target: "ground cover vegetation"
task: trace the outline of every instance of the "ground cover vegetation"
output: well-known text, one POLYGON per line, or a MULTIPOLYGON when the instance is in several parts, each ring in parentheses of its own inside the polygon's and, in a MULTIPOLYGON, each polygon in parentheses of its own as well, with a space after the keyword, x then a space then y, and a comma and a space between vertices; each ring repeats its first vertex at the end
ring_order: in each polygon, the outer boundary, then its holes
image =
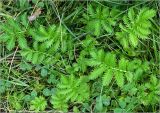
POLYGON ((132 1, 128 0, 88 0, 84 1, 70 0, 14 0, 1 0, 0 3, 0 112, 23 111, 31 111, 35 112, 48 111, 77 112, 159 112, 159 97, 160 93, 159 68, 160 61, 159 50, 160 41, 159 32, 160 28, 159 24, 159 9, 157 0, 136 0, 132 1))

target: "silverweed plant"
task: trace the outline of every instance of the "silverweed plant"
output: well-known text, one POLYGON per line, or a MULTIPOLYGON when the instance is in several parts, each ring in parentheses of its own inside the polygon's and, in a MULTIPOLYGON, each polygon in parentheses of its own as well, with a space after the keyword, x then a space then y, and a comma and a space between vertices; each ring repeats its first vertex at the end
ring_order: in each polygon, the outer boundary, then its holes
POLYGON ((102 1, 96 0, 88 1, 76 1, 40 0, 1 0, 0 3, 0 112, 86 112, 113 112, 117 113, 130 112, 159 112, 159 98, 160 92, 159 69, 160 62, 159 51, 160 40, 159 39, 159 12, 158 1, 136 1, 127 0, 123 1, 117 0, 106 0, 102 1))

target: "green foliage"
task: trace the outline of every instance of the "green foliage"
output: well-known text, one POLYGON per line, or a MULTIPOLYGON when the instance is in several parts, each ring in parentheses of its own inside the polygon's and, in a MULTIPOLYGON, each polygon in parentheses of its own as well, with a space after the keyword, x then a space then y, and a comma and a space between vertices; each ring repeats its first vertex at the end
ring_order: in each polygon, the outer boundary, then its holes
POLYGON ((53 109, 54 108, 61 111, 67 112, 68 110, 68 106, 66 98, 66 96, 58 93, 57 92, 55 96, 54 94, 51 98, 51 104, 53 105, 53 109))
POLYGON ((34 40, 33 47, 34 48, 26 48, 21 51, 21 55, 27 59, 27 60, 32 62, 34 64, 38 64, 42 63, 47 64, 52 64, 60 60, 60 54, 56 54, 55 56, 55 53, 60 52, 58 53, 63 53, 67 51, 68 51, 69 56, 71 56, 72 44, 71 46, 72 42, 71 38, 67 36, 67 32, 66 31, 62 26, 56 27, 54 24, 47 29, 46 30, 44 26, 41 26, 37 29, 32 29, 30 30, 30 34, 34 40))
POLYGON ((40 96, 41 97, 36 97, 35 99, 31 101, 31 105, 30 108, 31 110, 35 110, 37 112, 45 110, 45 109, 47 105, 47 103, 44 97, 40 96))
POLYGON ((87 8, 87 13, 83 14, 84 20, 83 20, 86 25, 86 29, 87 31, 92 33, 93 31, 93 35, 97 36, 101 36, 99 35, 104 33, 104 31, 105 31, 109 33, 112 33, 113 31, 113 26, 115 26, 116 22, 117 17, 116 19, 115 17, 118 12, 118 10, 114 8, 111 10, 110 11, 109 7, 98 5, 98 7, 96 6, 94 6, 90 4, 87 8))
POLYGON ((11 0, 7 1, 0 1, 0 106, 1 112, 60 112, 147 112, 159 112, 159 97, 160 93, 159 66, 159 29, 157 7, 158 2, 154 1, 96 1, 76 2, 72 1, 34 0, 20 0, 18 1, 11 0), (33 19, 30 17, 36 17, 33 19))
POLYGON ((141 100, 144 105, 149 105, 150 103, 153 107, 158 101, 159 103, 159 96, 158 96, 160 93, 159 89, 160 87, 160 82, 158 82, 158 79, 153 75, 151 75, 150 79, 151 80, 143 85, 145 86, 141 86, 143 89, 145 91, 149 90, 150 92, 143 92, 140 94, 141 100))
POLYGON ((37 93, 34 89, 30 94, 25 95, 23 100, 26 102, 29 102, 35 99, 36 96, 37 98, 37 93))
POLYGON ((147 39, 149 34, 151 33, 150 29, 152 26, 151 22, 150 21, 155 15, 155 10, 146 8, 141 9, 139 13, 137 14, 135 10, 132 8, 130 8, 128 12, 128 15, 124 15, 123 18, 123 24, 121 23, 120 22, 119 26, 121 30, 121 31, 116 33, 116 36, 119 41, 120 41, 121 44, 124 48, 135 47, 133 48, 137 47, 138 44, 140 39, 147 39))
POLYGON ((83 77, 77 78, 73 75, 69 75, 71 76, 61 76, 60 82, 57 85, 57 89, 58 87, 56 95, 53 95, 52 97, 52 101, 51 101, 53 105, 53 107, 61 110, 62 107, 64 111, 65 110, 67 109, 67 105, 66 104, 62 104, 63 102, 65 103, 70 101, 71 102, 80 102, 78 103, 86 101, 89 97, 89 87, 87 83, 86 82, 86 78, 83 77), (63 98, 58 99, 59 95, 61 97, 65 97, 62 99, 63 98))
POLYGON ((149 63, 145 62, 142 64, 140 60, 136 59, 132 61, 130 61, 122 57, 120 60, 117 60, 115 54, 111 53, 106 53, 102 50, 98 50, 96 51, 92 51, 91 54, 91 59, 89 59, 89 63, 88 61, 89 66, 94 67, 94 70, 90 73, 89 78, 91 80, 93 80, 99 77, 100 77, 102 78, 102 82, 103 86, 108 86, 113 78, 113 75, 116 82, 119 87, 123 87, 123 86, 125 82, 125 77, 127 81, 130 82, 139 80, 148 69, 148 64, 149 63))
POLYGON ((4 93, 7 89, 8 88, 12 87, 10 86, 12 85, 8 82, 3 80, 0 80, 0 94, 4 93))
POLYGON ((52 95, 52 94, 54 90, 55 89, 51 90, 47 88, 46 88, 43 90, 43 94, 44 96, 48 96, 52 95))
POLYGON ((29 5, 28 1, 24 0, 19 0, 21 1, 18 1, 17 5, 19 5, 17 6, 21 8, 20 9, 24 10, 22 9, 29 7, 29 5))
POLYGON ((79 71, 83 73, 86 72, 87 68, 88 59, 85 57, 89 55, 89 51, 94 50, 95 48, 95 44, 97 43, 95 39, 89 35, 88 36, 87 34, 86 39, 83 40, 81 45, 83 49, 82 48, 82 52, 81 50, 80 53, 77 59, 76 58, 76 62, 75 64, 74 62, 72 67, 70 66, 67 67, 67 72, 71 74, 77 74, 75 73, 79 71))
POLYGON ((22 48, 26 48, 28 47, 27 45, 27 41, 25 37, 25 30, 20 23, 15 20, 12 18, 6 18, 6 22, 5 23, 1 23, 0 26, 0 30, 1 30, 5 33, 3 33, 0 38, 0 42, 4 42, 6 43, 6 47, 8 50, 12 50, 16 45, 16 41, 20 47, 20 48, 24 49, 22 48))
POLYGON ((68 100, 66 101, 71 100, 71 102, 75 102, 74 101, 78 102, 82 102, 86 100, 88 97, 89 99, 89 89, 88 85, 85 81, 85 78, 83 77, 77 78, 73 75, 68 76, 70 77, 66 77, 62 76, 60 82, 57 86, 58 87, 58 91, 57 92, 63 95, 67 95, 66 100, 68 100))
POLYGON ((48 28, 46 30, 44 26, 40 26, 38 29, 32 28, 34 29, 30 29, 30 34, 35 41, 34 43, 36 44, 33 46, 37 46, 38 41, 40 43, 39 45, 40 47, 38 48, 47 49, 53 47, 51 46, 55 47, 54 51, 58 51, 57 50, 60 46, 61 48, 65 53, 66 48, 65 46, 67 45, 63 44, 67 42, 65 42, 67 39, 67 34, 65 29, 61 26, 55 27, 57 26, 53 25, 48 28), (55 45, 57 46, 54 46, 55 45))
POLYGON ((19 110, 23 109, 22 108, 22 106, 24 95, 24 93, 19 93, 21 94, 14 93, 13 95, 9 95, 8 99, 10 104, 12 107, 12 109, 19 110))

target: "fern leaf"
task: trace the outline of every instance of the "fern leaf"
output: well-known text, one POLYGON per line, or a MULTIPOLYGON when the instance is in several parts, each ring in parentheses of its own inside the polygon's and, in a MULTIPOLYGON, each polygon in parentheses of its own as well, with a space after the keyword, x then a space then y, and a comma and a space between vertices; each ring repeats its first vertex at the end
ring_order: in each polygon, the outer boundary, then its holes
POLYGON ((103 62, 104 56, 105 58, 105 53, 103 49, 99 50, 98 51, 96 59, 97 58, 96 60, 103 62))
POLYGON ((61 26, 57 26, 53 25, 48 28, 46 28, 43 26, 41 26, 37 29, 30 29, 29 33, 31 37, 32 37, 34 41, 33 42, 32 47, 30 47, 27 51, 25 45, 25 43, 26 41, 24 37, 20 37, 18 40, 24 43, 20 43, 23 49, 22 52, 22 56, 26 58, 28 60, 35 64, 51 64, 55 63, 61 58, 61 54, 70 54, 65 52, 67 52, 67 50, 71 52, 72 46, 73 46, 72 41, 73 40, 69 37, 68 36, 65 29, 61 26), (61 35, 63 36, 63 40, 60 38, 62 38, 61 35))
POLYGON ((22 20, 21 24, 25 27, 27 27, 29 22, 28 21, 27 17, 27 13, 24 13, 24 14, 20 16, 21 22, 22 20))

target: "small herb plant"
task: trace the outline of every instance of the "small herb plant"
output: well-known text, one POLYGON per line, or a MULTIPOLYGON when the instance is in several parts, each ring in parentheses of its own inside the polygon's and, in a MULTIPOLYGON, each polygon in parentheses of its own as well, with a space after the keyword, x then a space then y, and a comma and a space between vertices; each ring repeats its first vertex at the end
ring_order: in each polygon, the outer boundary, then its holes
POLYGON ((160 93, 159 68, 159 41, 158 6, 158 1, 131 1, 127 0, 123 1, 64 1, 42 0, 23 0, 15 1, 11 0, 9 1, 0 1, 0 87, 0 104, 1 112, 87 112, 146 112, 159 112, 159 97, 160 93))

